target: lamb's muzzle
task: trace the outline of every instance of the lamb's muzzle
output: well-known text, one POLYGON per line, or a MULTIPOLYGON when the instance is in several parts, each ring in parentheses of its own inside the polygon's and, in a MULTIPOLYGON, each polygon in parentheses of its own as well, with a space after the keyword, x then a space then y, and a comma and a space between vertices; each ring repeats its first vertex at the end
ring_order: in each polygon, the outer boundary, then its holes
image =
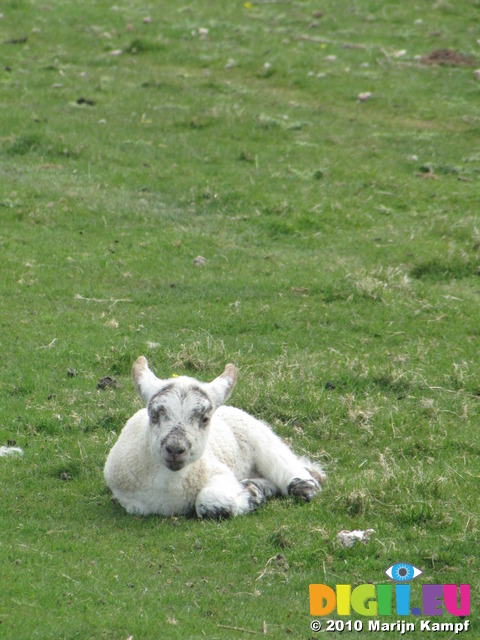
POLYGON ((177 471, 184 467, 188 460, 188 456, 191 449, 191 445, 181 430, 173 430, 165 440, 161 444, 161 454, 166 466, 173 471, 177 471))

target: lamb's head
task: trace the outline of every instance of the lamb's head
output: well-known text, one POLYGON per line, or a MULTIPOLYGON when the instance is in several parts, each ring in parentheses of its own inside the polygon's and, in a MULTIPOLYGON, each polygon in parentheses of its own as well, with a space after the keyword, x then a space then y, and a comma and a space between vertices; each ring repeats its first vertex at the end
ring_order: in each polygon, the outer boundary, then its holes
POLYGON ((146 404, 150 423, 151 453, 172 471, 177 471, 200 458, 206 446, 211 418, 214 412, 230 395, 236 383, 236 370, 232 364, 227 364, 223 373, 211 383, 203 383, 189 377, 179 377, 166 380, 159 380, 149 368, 145 357, 141 356, 133 365, 132 376, 138 393, 146 404))

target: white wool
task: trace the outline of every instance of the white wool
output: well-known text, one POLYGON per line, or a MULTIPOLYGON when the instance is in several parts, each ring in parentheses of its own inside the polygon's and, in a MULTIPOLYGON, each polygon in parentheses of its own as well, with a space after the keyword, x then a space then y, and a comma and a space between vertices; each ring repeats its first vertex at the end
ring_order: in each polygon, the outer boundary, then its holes
POLYGON ((222 404, 230 394, 236 382, 236 370, 229 364, 222 375, 207 385, 187 376, 161 381, 150 371, 145 358, 140 357, 134 365, 133 376, 137 391, 147 405, 128 421, 108 457, 104 470, 106 482, 122 506, 130 513, 167 515, 195 513, 202 517, 222 517, 246 513, 274 494, 294 495, 308 501, 314 496, 325 476, 319 465, 297 457, 267 425, 241 410, 222 404))

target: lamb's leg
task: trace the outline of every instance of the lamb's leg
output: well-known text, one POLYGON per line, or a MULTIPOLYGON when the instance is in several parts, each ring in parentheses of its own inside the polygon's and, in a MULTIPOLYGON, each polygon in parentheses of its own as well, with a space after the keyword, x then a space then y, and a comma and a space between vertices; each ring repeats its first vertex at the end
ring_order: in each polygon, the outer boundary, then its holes
POLYGON ((295 478, 288 486, 287 490, 288 494, 305 502, 309 502, 316 496, 319 487, 313 478, 305 479, 295 478))
POLYGON ((244 514, 252 511, 266 500, 277 492, 275 485, 267 480, 260 478, 247 479, 240 482, 231 474, 216 474, 200 492, 196 501, 196 511, 198 516, 204 518, 224 518, 244 514))
POLYGON ((270 481, 264 478, 250 478, 241 481, 241 483, 250 494, 250 500, 253 505, 253 509, 278 493, 277 487, 270 481))
POLYGON ((260 475, 274 484, 283 495, 290 495, 307 502, 313 499, 320 488, 325 476, 321 466, 308 460, 297 457, 284 442, 269 429, 265 424, 257 422, 254 453, 256 467, 260 475))

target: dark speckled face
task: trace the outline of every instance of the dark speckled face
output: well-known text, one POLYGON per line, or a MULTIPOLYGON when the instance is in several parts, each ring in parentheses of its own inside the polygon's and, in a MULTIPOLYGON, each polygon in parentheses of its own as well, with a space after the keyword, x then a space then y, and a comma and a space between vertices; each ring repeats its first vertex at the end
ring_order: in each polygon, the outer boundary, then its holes
POLYGON ((150 400, 147 407, 151 428, 151 441, 152 453, 160 458, 163 464, 172 471, 178 471, 201 457, 207 443, 210 421, 214 410, 212 402, 207 394, 200 386, 195 384, 189 379, 181 378, 168 383, 155 394, 150 400))
POLYGON ((178 471, 201 457, 207 444, 210 422, 215 409, 222 405, 230 395, 236 383, 236 370, 233 364, 227 364, 223 373, 208 384, 183 376, 167 380, 161 380, 149 369, 147 359, 141 355, 132 366, 132 376, 137 392, 146 404, 150 423, 150 443, 152 454, 168 468, 173 471, 178 471))

